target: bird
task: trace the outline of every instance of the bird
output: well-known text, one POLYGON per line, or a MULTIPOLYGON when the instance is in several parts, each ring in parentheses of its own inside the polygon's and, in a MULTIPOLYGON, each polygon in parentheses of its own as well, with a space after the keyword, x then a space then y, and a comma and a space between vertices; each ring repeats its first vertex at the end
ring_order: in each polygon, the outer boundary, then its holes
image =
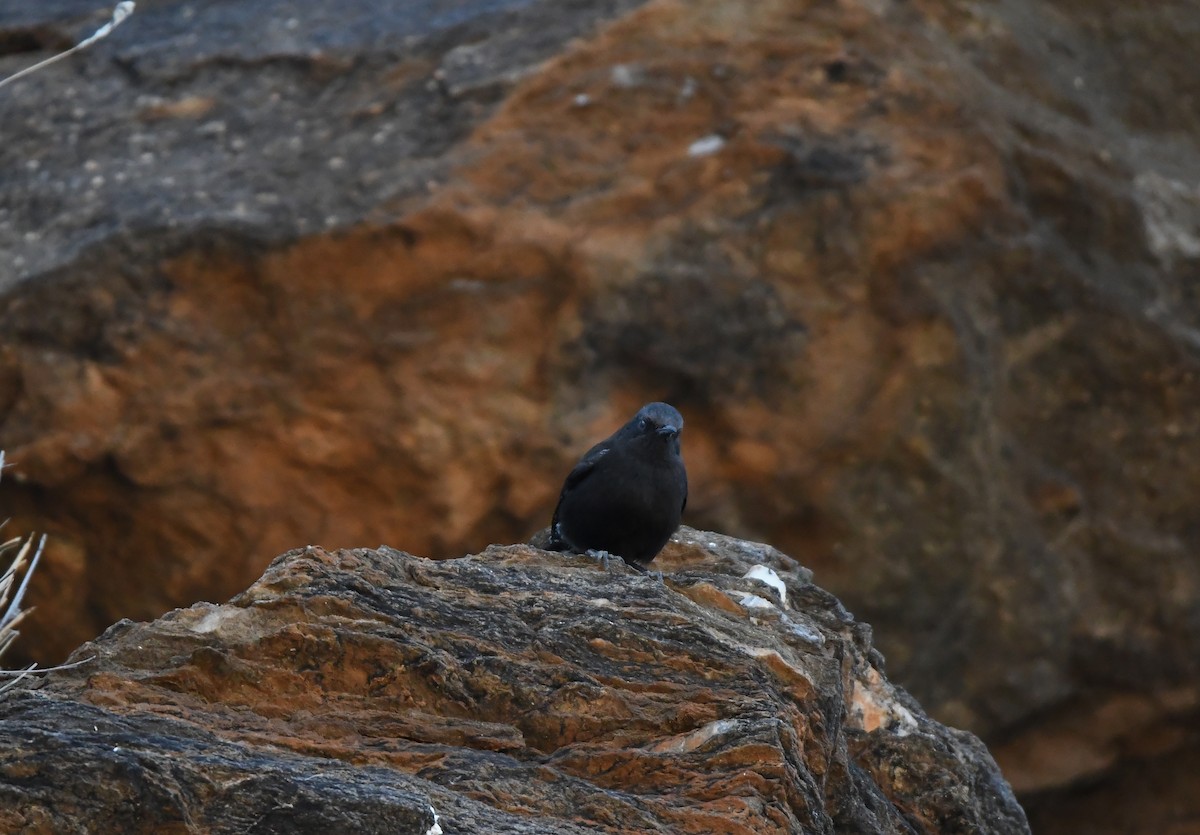
POLYGON ((675 407, 659 401, 644 405, 628 423, 587 451, 566 477, 550 526, 547 549, 592 554, 607 563, 609 555, 617 556, 643 573, 679 526, 688 495, 687 475, 681 452, 682 415, 675 407))

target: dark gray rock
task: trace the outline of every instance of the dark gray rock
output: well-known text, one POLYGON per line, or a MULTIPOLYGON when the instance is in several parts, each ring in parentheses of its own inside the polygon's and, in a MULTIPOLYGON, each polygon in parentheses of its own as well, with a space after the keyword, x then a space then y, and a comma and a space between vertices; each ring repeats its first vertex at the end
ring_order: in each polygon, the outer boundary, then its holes
MULTIPOLYGON (((123 249, 114 263, 151 259, 164 247, 216 228, 276 242, 358 223, 381 206, 419 192, 445 175, 444 154, 487 114, 503 89, 596 24, 638 4, 636 0, 558 3, 535 0, 491 0, 382 4, 358 0, 344 2, 192 3, 145 2, 104 41, 0 91, 0 117, 8 128, 0 153, 5 186, 0 192, 0 293, 25 278, 77 261, 82 250, 101 242, 123 249)), ((11 4, 0 12, 0 75, 8 75, 91 34, 108 16, 94 5, 69 0, 11 4)))

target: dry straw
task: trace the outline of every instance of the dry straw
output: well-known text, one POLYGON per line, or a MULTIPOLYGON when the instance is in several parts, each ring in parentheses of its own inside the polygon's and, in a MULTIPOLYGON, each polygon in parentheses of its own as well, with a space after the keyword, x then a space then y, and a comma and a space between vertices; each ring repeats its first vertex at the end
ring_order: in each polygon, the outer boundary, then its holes
MULTIPOLYGON (((15 550, 16 554, 8 568, 0 579, 0 659, 20 634, 16 627, 33 609, 22 609, 22 601, 44 549, 46 538, 44 534, 39 537, 32 534, 25 537, 16 537, 0 544, 0 561, 15 550), (24 568, 24 575, 14 594, 14 587, 24 568)), ((0 688, 0 695, 14 686, 22 679, 35 672, 43 673, 77 666, 93 659, 89 658, 72 663, 38 670, 36 663, 19 670, 0 670, 0 678, 12 678, 0 688)), ((5 466, 5 453, 0 449, 0 478, 5 466)), ((9 520, 4 520, 0 524, 1 528, 9 520)))
POLYGON ((99 28, 96 32, 73 47, 65 51, 24 69, 5 79, 0 79, 0 88, 12 83, 26 75, 52 64, 80 50, 84 49, 107 36, 135 10, 135 3, 130 0, 124 0, 116 5, 109 22, 99 28))

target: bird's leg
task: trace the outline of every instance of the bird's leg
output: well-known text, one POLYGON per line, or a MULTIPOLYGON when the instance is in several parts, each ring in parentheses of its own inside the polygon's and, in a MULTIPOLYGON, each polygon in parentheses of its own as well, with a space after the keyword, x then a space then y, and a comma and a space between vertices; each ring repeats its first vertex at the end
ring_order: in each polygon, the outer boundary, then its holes
POLYGON ((607 550, 588 549, 585 553, 589 556, 600 561, 606 571, 609 571, 609 562, 612 556, 607 550))

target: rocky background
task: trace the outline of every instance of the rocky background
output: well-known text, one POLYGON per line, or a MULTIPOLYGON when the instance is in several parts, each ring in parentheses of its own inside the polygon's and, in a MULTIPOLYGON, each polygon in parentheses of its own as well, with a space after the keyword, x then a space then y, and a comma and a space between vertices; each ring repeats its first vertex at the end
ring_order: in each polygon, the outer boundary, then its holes
MULTIPOLYGON (((770 542, 796 557, 873 627, 890 672, 938 719, 981 734, 1027 807, 1035 833, 1200 832, 1194 777, 1200 757, 1200 305, 1200 76, 1193 67, 1200 17, 1196 4, 937 0, 370 3, 146 1, 107 41, 0 91, 0 444, 15 467, 0 487, 12 534, 35 528, 52 534, 19 650, 52 662, 120 618, 148 619, 198 599, 223 600, 257 578, 270 556, 304 542, 333 547, 387 544, 442 558, 525 538, 547 520, 563 476, 579 453, 649 399, 669 399, 685 413, 690 523, 770 542)), ((0 6, 0 77, 91 34, 109 12, 78 0, 0 6)))

